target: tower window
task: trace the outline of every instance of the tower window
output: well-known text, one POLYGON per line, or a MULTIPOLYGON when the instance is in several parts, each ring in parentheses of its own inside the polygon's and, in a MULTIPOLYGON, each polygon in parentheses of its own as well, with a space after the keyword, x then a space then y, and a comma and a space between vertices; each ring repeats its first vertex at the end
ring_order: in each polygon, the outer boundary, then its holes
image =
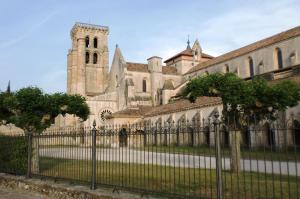
POLYGON ((96 37, 95 37, 93 42, 94 46, 94 48, 97 48, 98 46, 98 41, 96 37))
POLYGON ((147 84, 145 78, 143 81, 143 92, 147 92, 147 84))
POLYGON ((86 52, 85 57, 85 63, 88 64, 89 62, 89 55, 90 57, 89 52, 86 52))
POLYGON ((88 48, 90 44, 89 43, 89 38, 88 35, 85 39, 85 47, 88 48))
POLYGON ((276 48, 275 52, 276 54, 276 58, 278 69, 282 69, 283 67, 282 52, 280 48, 276 48))
POLYGON ((119 86, 118 81, 118 75, 116 75, 116 87, 118 87, 119 86))
POLYGON ((250 76, 251 77, 255 76, 254 75, 254 66, 252 57, 249 57, 248 59, 248 63, 250 76))
POLYGON ((98 57, 97 53, 94 53, 93 56, 93 64, 97 64, 98 58, 98 57))
POLYGON ((197 61, 198 59, 198 54, 199 54, 197 50, 195 50, 194 53, 194 57, 197 61))

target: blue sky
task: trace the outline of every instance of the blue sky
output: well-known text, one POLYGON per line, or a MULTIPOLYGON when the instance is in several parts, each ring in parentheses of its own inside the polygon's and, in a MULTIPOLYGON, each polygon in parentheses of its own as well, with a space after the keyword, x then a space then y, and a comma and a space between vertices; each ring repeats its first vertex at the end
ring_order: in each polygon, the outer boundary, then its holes
POLYGON ((18 0, 0 0, 0 89, 4 91, 10 79, 13 90, 32 85, 40 87, 47 92, 66 91, 66 55, 71 45, 70 30, 76 21, 109 26, 110 30, 109 40, 110 62, 116 45, 118 43, 127 61, 144 62, 151 56, 156 55, 165 59, 185 48, 188 35, 193 42, 197 37, 204 51, 216 56, 229 51, 296 26, 300 26, 300 0, 243 0, 239 1, 233 0, 212 0, 208 1, 198 0, 113 0, 88 0, 84 1, 76 0, 28 0, 24 1, 18 0))

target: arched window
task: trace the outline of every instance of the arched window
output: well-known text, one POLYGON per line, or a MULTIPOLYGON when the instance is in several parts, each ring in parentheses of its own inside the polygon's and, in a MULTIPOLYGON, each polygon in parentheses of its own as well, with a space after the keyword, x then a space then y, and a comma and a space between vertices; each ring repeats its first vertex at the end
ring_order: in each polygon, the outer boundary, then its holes
POLYGON ((296 60, 296 55, 295 51, 291 53, 289 57, 289 59, 290 65, 294 65, 296 60))
POLYGON ((261 61, 258 66, 258 68, 259 74, 263 74, 264 72, 264 66, 263 61, 261 61))
POLYGON ((147 92, 147 86, 146 79, 144 79, 142 84, 143 86, 143 92, 147 92))
POLYGON ((93 56, 93 64, 97 64, 98 58, 98 57, 97 53, 94 53, 93 56))
POLYGON ((119 86, 118 81, 118 75, 116 75, 116 87, 118 87, 119 86))
POLYGON ((196 49, 194 52, 195 59, 198 59, 198 51, 196 49))
POLYGON ((224 71, 225 73, 229 73, 229 68, 228 64, 225 64, 224 71))
POLYGON ((89 52, 86 52, 85 57, 85 63, 88 64, 89 62, 89 55, 90 57, 89 52))
POLYGON ((88 35, 85 39, 85 47, 88 48, 89 46, 89 39, 88 35))
POLYGON ((295 59, 296 57, 296 53, 294 52, 293 51, 290 55, 290 59, 295 59))
POLYGON ((239 76, 239 67, 235 67, 237 68, 233 69, 233 73, 238 76, 239 76))
POLYGON ((96 37, 95 37, 93 41, 94 48, 97 48, 98 46, 98 41, 96 37))
POLYGON ((254 75, 254 66, 252 57, 248 57, 248 61, 249 71, 250 77, 253 77, 254 75))
POLYGON ((282 52, 280 48, 277 48, 275 49, 276 53, 275 51, 276 55, 276 62, 278 63, 276 63, 278 67, 278 69, 282 69, 283 67, 282 52))

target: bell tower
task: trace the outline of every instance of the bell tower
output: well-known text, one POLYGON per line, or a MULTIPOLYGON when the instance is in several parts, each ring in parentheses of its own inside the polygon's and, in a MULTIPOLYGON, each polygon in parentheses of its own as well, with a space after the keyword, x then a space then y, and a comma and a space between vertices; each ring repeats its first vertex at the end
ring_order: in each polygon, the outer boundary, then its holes
POLYGON ((67 93, 72 94, 79 94, 83 96, 94 96, 100 94, 104 92, 107 86, 108 71, 109 63, 108 41, 109 27, 82 23, 75 23, 71 31, 72 47, 68 52, 67 75, 67 93))

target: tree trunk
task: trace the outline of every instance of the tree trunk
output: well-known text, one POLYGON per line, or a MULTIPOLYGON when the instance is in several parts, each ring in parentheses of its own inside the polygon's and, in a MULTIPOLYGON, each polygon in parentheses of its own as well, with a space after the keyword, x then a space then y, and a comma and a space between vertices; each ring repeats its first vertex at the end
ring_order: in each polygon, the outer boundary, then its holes
POLYGON ((32 142, 32 146, 31 167, 31 172, 34 174, 39 174, 39 142, 38 135, 37 133, 33 133, 32 142))
POLYGON ((231 143, 230 147, 231 149, 231 171, 234 172, 239 172, 241 167, 240 163, 241 159, 240 139, 241 131, 239 130, 233 130, 235 131, 230 131, 230 133, 231 139, 230 137, 231 143))

